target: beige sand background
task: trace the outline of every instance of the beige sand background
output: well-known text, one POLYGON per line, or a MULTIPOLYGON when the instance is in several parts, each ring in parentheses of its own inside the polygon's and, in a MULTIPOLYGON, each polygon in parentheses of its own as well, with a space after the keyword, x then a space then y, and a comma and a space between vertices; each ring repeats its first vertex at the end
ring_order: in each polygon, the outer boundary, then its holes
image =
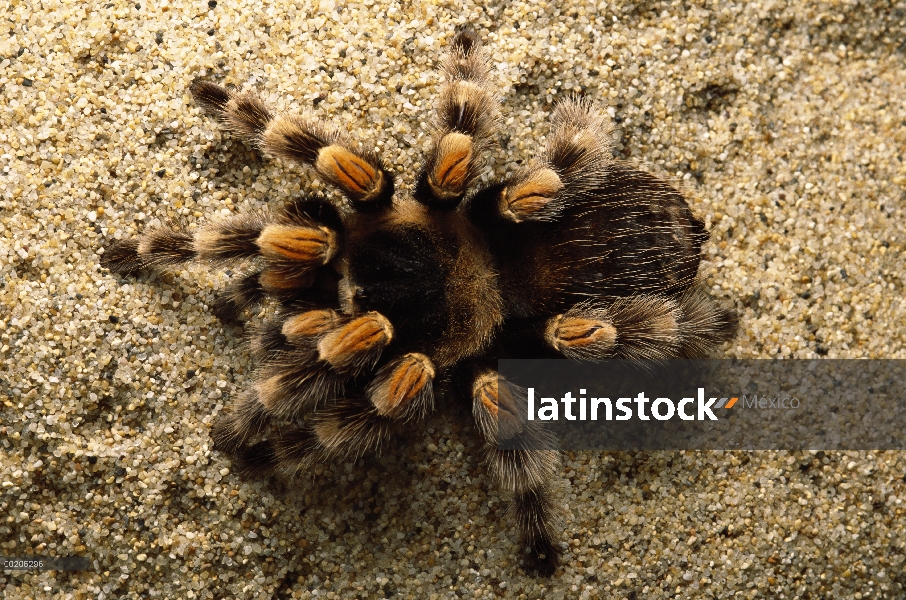
POLYGON ((307 171, 272 161, 222 133, 194 107, 186 87, 199 74, 230 84, 255 85, 272 105, 329 119, 379 149, 407 183, 428 144, 422 126, 435 98, 437 60, 457 23, 471 22, 484 31, 504 109, 497 174, 527 159, 544 143, 552 101, 576 91, 597 99, 616 122, 616 153, 686 186, 691 204, 713 233, 702 272, 714 294, 739 310, 742 331, 725 352, 736 357, 906 357, 903 234, 906 170, 906 7, 897 2, 533 3, 284 1, 245 2, 10 0, 0 10, 0 509, 0 555, 90 556, 92 572, 0 573, 0 596, 8 600, 32 598, 759 598, 905 598, 906 453, 898 452, 749 452, 567 453, 561 475, 567 518, 563 567, 549 580, 522 573, 505 501, 485 475, 467 410, 447 406, 380 457, 333 465, 298 483, 246 482, 231 474, 229 460, 210 449, 209 428, 216 415, 249 384, 250 366, 241 328, 223 326, 205 308, 231 274, 195 266, 171 275, 118 278, 98 266, 103 246, 170 218, 192 227, 220 214, 279 204, 319 185, 307 171))

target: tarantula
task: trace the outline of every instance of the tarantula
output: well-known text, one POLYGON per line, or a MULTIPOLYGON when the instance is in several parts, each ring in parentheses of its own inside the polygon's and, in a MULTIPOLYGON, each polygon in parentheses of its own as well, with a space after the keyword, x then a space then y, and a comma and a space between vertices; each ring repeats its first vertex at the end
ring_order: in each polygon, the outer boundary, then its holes
POLYGON ((423 420, 438 398, 461 396, 469 399, 492 477, 510 494, 528 564, 546 575, 555 572, 559 556, 559 510, 549 484, 560 462, 557 451, 537 448, 544 435, 520 410, 518 393, 497 378, 498 357, 543 357, 653 359, 704 356, 734 335, 735 317, 710 299, 696 278, 706 232, 679 192, 663 181, 612 159, 609 122, 587 100, 563 99, 554 110, 546 149, 539 158, 504 179, 481 183, 487 152, 493 147, 498 124, 497 100, 488 82, 488 57, 472 28, 457 31, 441 66, 445 79, 435 117, 432 150, 415 176, 411 194, 395 194, 393 175, 375 151, 358 149, 341 133, 311 118, 272 112, 254 92, 228 89, 199 78, 190 85, 194 100, 236 136, 277 157, 311 167, 342 196, 300 198, 279 211, 236 215, 191 233, 172 227, 157 228, 109 247, 102 263, 120 275, 195 260, 214 264, 250 258, 255 267, 227 288, 213 306, 216 316, 228 321, 269 298, 277 302, 276 318, 259 327, 250 340, 257 367, 254 388, 230 407, 211 429, 215 449, 237 455, 245 471, 301 473, 316 463, 376 452, 399 427, 423 420))

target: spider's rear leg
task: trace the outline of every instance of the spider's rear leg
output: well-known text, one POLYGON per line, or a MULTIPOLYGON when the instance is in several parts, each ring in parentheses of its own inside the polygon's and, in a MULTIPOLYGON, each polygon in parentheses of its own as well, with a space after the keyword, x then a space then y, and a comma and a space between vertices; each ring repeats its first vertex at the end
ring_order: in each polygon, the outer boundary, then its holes
POLYGON ((709 356, 722 344, 732 339, 736 334, 738 319, 734 311, 724 308, 708 295, 703 286, 694 284, 676 299, 683 314, 679 322, 680 330, 680 358, 704 358, 709 356))
POLYGON ((446 81, 440 92, 440 101, 435 115, 433 148, 416 180, 414 196, 419 202, 434 207, 452 209, 460 203, 470 186, 480 174, 484 165, 482 154, 493 145, 492 136, 497 126, 498 114, 498 102, 487 81, 489 56, 481 47, 477 34, 470 27, 457 32, 441 65, 446 81))
POLYGON ((496 192, 497 196, 496 208, 504 218, 517 223, 528 220, 547 220, 555 216, 559 210, 558 195, 564 186, 560 176, 544 162, 536 160, 513 176, 496 192))
POLYGON ((607 304, 585 303, 577 305, 565 313, 549 319, 545 326, 544 337, 548 344, 568 358, 591 360, 611 358, 640 359, 660 359, 676 357, 680 343, 679 322, 682 314, 675 302, 667 298, 645 295, 619 298, 607 304))
POLYGON ((513 222, 554 220, 565 205, 573 199, 589 194, 599 187, 606 175, 611 159, 611 128, 605 117, 588 101, 571 98, 559 102, 552 115, 552 125, 546 149, 540 157, 516 173, 505 182, 481 193, 475 202, 486 203, 503 218, 513 222))
POLYGON ((735 316, 717 305, 699 287, 692 287, 676 299, 651 295, 640 295, 617 299, 607 304, 587 302, 577 305, 565 313, 551 318, 544 325, 544 338, 548 344, 568 358, 590 360, 615 359, 658 360, 677 358, 704 358, 720 344, 730 339, 735 332, 735 316))
POLYGON ((230 131, 266 152, 297 164, 311 165, 324 180, 336 187, 359 209, 388 206, 393 195, 394 185, 392 176, 374 151, 354 150, 350 142, 336 130, 326 126, 313 118, 286 114, 273 114, 256 93, 249 91, 237 92, 202 79, 196 79, 189 88, 196 101, 209 113, 221 120, 230 131))
POLYGON ((472 385, 473 417, 486 442, 485 447, 490 474, 500 487, 513 495, 512 507, 522 543, 528 549, 527 560, 530 567, 547 576, 552 575, 556 569, 561 552, 558 542, 562 516, 553 499, 550 482, 559 463, 559 453, 554 448, 554 440, 535 423, 526 420, 527 409, 524 391, 500 379, 495 371, 488 369, 479 372, 472 385))
POLYGON ((577 98, 565 98, 558 103, 551 116, 551 131, 543 157, 544 161, 557 171, 565 185, 588 186, 591 178, 599 179, 606 174, 606 170, 612 161, 611 151, 612 145, 612 126, 606 116, 590 101, 577 98))

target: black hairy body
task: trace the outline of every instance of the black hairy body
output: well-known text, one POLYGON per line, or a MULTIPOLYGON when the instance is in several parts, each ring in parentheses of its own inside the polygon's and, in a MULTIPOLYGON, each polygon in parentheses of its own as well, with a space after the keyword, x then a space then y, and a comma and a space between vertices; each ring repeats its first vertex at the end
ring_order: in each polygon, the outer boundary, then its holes
POLYGON ((545 433, 522 416, 520 392, 496 376, 497 358, 660 359, 706 356, 735 333, 735 317, 712 301, 696 278, 707 233, 679 192, 661 180, 611 159, 608 124, 590 102, 567 98, 555 108, 546 150, 532 163, 501 180, 480 184, 487 154, 494 147, 498 101, 486 83, 487 59, 473 30, 457 32, 442 66, 446 79, 435 119, 433 149, 413 182, 412 195, 398 194, 393 176, 376 153, 356 149, 337 131, 305 117, 273 113, 254 93, 230 90, 200 79, 190 87, 197 102, 236 135, 280 158, 308 165, 340 192, 340 197, 306 197, 290 203, 279 211, 237 215, 190 232, 164 227, 115 244, 104 254, 104 264, 119 274, 195 261, 220 264, 244 260, 251 268, 226 289, 212 308, 222 320, 233 320, 270 298, 279 305, 275 318, 256 327, 250 346, 257 365, 254 387, 222 416, 211 430, 216 449, 233 454, 247 474, 304 473, 319 461, 335 461, 379 450, 392 434, 418 425, 439 398, 463 397, 471 406, 490 472, 511 499, 528 566, 553 574, 559 559, 559 507, 550 485, 559 463, 557 452, 544 448, 545 433))
POLYGON ((693 216, 684 200, 675 190, 653 177, 620 164, 612 164, 606 182, 566 205, 556 220, 514 223, 493 213, 494 188, 480 192, 473 202, 473 217, 487 234, 500 268, 503 296, 512 302, 511 311, 520 316, 551 316, 585 300, 650 293, 671 294, 684 291, 695 278, 700 260, 700 249, 708 236, 701 222, 693 216))

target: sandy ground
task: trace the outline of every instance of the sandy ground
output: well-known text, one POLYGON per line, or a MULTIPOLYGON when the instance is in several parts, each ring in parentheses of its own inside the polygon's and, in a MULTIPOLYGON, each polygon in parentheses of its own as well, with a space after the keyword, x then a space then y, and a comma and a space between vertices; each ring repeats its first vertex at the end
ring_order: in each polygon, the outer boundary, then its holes
POLYGON ((2 598, 475 598, 904 598, 906 455, 902 452, 750 452, 566 453, 561 475, 562 499, 568 510, 563 567, 549 580, 522 572, 505 501, 486 476, 467 409, 447 406, 380 456, 332 466, 300 482, 245 482, 230 472, 230 460, 210 450, 210 422, 249 383, 250 366, 241 328, 222 326, 205 307, 231 274, 195 266, 171 275, 117 278, 98 265, 103 246, 170 218, 193 227, 221 213, 272 206, 319 185, 308 171, 274 162, 222 133, 194 107, 186 87, 198 74, 231 84, 256 85, 272 105, 329 119, 378 147, 403 179, 412 174, 429 142, 421 127, 435 99, 437 59, 457 23, 471 22, 484 31, 506 122, 495 170, 499 173, 530 157, 544 140, 551 103, 570 91, 596 98, 615 121, 616 153, 686 187, 691 205, 713 234, 701 272, 716 296, 739 310, 742 331, 725 353, 739 357, 906 357, 903 246, 906 108, 906 8, 892 2, 588 3, 459 2, 225 1, 93 2, 11 0, 2 11, 7 30, 0 45, 0 555, 90 556, 91 572, 0 573, 2 598))

